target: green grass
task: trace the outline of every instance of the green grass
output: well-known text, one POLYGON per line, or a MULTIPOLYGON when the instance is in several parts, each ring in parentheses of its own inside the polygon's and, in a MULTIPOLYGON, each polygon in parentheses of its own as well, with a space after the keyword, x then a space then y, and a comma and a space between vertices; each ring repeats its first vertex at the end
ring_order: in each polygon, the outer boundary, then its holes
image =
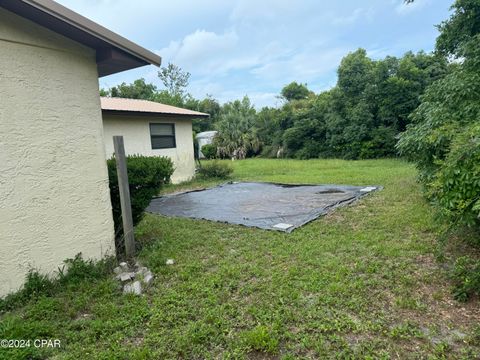
MULTIPOLYGON (((270 160, 254 159, 234 162, 234 180, 269 181, 291 183, 327 183, 361 185, 383 185, 384 189, 288 234, 198 220, 147 216, 136 229, 138 241, 145 245, 139 257, 156 275, 154 284, 143 297, 120 296, 118 286, 111 276, 80 282, 53 295, 42 297, 1 316, 0 338, 57 338, 62 340, 62 349, 28 349, 21 351, 0 350, 0 358, 8 359, 25 356, 61 359, 106 359, 277 358, 281 359, 314 358, 431 358, 476 358, 480 356, 479 339, 480 314, 477 299, 464 304, 453 301, 445 272, 434 259, 438 229, 434 222, 431 208, 423 199, 415 180, 416 173, 412 166, 398 160, 343 161, 339 160, 270 160), (175 266, 164 265, 167 258, 175 258, 175 266)), ((166 187, 165 192, 212 186, 221 181, 202 181, 166 187)))

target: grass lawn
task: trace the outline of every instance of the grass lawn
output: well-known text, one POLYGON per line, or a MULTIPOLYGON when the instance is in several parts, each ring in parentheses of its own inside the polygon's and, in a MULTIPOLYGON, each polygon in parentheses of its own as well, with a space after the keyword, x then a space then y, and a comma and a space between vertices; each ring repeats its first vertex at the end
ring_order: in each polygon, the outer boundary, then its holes
MULTIPOLYGON (((339 160, 271 160, 253 159, 234 162, 234 179, 291 183, 328 183, 358 185, 383 185, 384 189, 288 234, 212 222, 148 215, 136 229, 137 239, 145 245, 139 257, 156 275, 154 284, 143 297, 121 296, 117 283, 111 275, 68 287, 54 295, 33 300, 26 305, 1 316, 0 338, 57 338, 62 340, 62 349, 0 350, 0 358, 9 359, 26 355, 59 359, 101 359, 250 358, 254 359, 341 358, 480 358, 480 311, 478 299, 463 304, 453 300, 446 272, 434 256, 438 229, 433 220, 432 210, 422 198, 412 165, 396 160, 343 161, 339 160), (175 266, 164 265, 167 258, 175 259, 175 266)), ((207 181, 167 187, 166 192, 215 184, 207 181)))

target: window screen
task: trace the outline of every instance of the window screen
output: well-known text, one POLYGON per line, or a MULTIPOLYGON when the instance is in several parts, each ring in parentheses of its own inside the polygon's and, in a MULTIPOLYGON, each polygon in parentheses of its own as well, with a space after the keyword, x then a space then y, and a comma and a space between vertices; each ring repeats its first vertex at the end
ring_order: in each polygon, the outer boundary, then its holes
POLYGON ((174 124, 161 124, 157 123, 155 124, 150 124, 150 128, 152 149, 157 149, 174 148, 176 147, 175 136, 175 131, 174 124))

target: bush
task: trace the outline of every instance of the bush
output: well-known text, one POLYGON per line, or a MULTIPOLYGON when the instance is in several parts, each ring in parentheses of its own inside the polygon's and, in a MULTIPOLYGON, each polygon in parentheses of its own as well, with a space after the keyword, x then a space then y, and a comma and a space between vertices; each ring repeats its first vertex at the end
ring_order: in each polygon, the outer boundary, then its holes
POLYGON ((442 214, 451 221, 472 226, 476 224, 480 226, 480 122, 466 127, 455 136, 451 144, 449 153, 442 165, 438 170, 432 183, 429 195, 442 210, 442 214))
POLYGON ((468 256, 463 256, 456 259, 455 263, 452 270, 451 275, 454 285, 453 293, 455 298, 460 301, 465 301, 475 294, 480 295, 480 263, 479 261, 468 256))
POLYGON ((210 159, 215 159, 217 154, 217 146, 213 144, 207 144, 203 146, 202 145, 201 151, 205 158, 210 159))
MULTIPOLYGON (((415 162, 420 173, 420 180, 425 187, 427 196, 454 225, 480 226, 480 158, 480 74, 480 51, 475 47, 471 56, 467 56, 464 63, 450 74, 430 86, 422 98, 422 102, 412 115, 413 122, 401 136, 397 146, 401 154, 415 162)), ((480 35, 476 41, 480 42, 480 35)))
POLYGON ((214 178, 225 179, 229 177, 233 172, 233 168, 228 164, 224 162, 220 162, 215 160, 209 163, 205 163, 199 170, 200 175, 205 178, 214 178))
MULTIPOLYGON (((172 161, 166 157, 150 157, 136 155, 127 157, 127 168, 131 201, 133 222, 134 226, 141 220, 145 209, 149 204, 153 196, 157 195, 162 185, 168 183, 174 170, 172 161)), ((113 157, 112 159, 107 160, 109 179, 110 192, 117 244, 117 252, 119 249, 119 241, 123 235, 119 192, 117 175, 116 170, 116 162, 113 157)))
MULTIPOLYGON (((421 99, 421 104, 411 115, 412 122, 401 136, 397 145, 400 154, 415 162, 419 172, 419 179, 423 184, 427 198, 436 206, 443 219, 447 220, 449 225, 448 230, 464 227, 480 231, 480 74, 480 34, 461 45, 462 62, 452 67, 452 71, 446 76, 430 85, 421 99)), ((480 262, 469 257, 459 257, 455 263, 452 275, 454 283, 454 296, 459 300, 466 301, 471 294, 480 293, 480 262)), ((460 11, 456 16, 463 16, 464 12, 460 11)))

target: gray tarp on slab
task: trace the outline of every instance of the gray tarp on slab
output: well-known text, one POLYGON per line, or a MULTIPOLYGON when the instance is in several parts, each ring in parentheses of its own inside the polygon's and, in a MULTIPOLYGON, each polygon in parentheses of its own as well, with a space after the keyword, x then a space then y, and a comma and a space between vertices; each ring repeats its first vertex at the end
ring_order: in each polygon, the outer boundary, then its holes
POLYGON ((168 195, 154 198, 147 209, 148 212, 171 216, 210 220, 237 224, 271 230, 277 230, 289 232, 309 222, 339 206, 348 204, 371 192, 382 188, 378 186, 315 185, 293 185, 269 183, 242 182, 238 183, 229 183, 207 189, 168 195))

